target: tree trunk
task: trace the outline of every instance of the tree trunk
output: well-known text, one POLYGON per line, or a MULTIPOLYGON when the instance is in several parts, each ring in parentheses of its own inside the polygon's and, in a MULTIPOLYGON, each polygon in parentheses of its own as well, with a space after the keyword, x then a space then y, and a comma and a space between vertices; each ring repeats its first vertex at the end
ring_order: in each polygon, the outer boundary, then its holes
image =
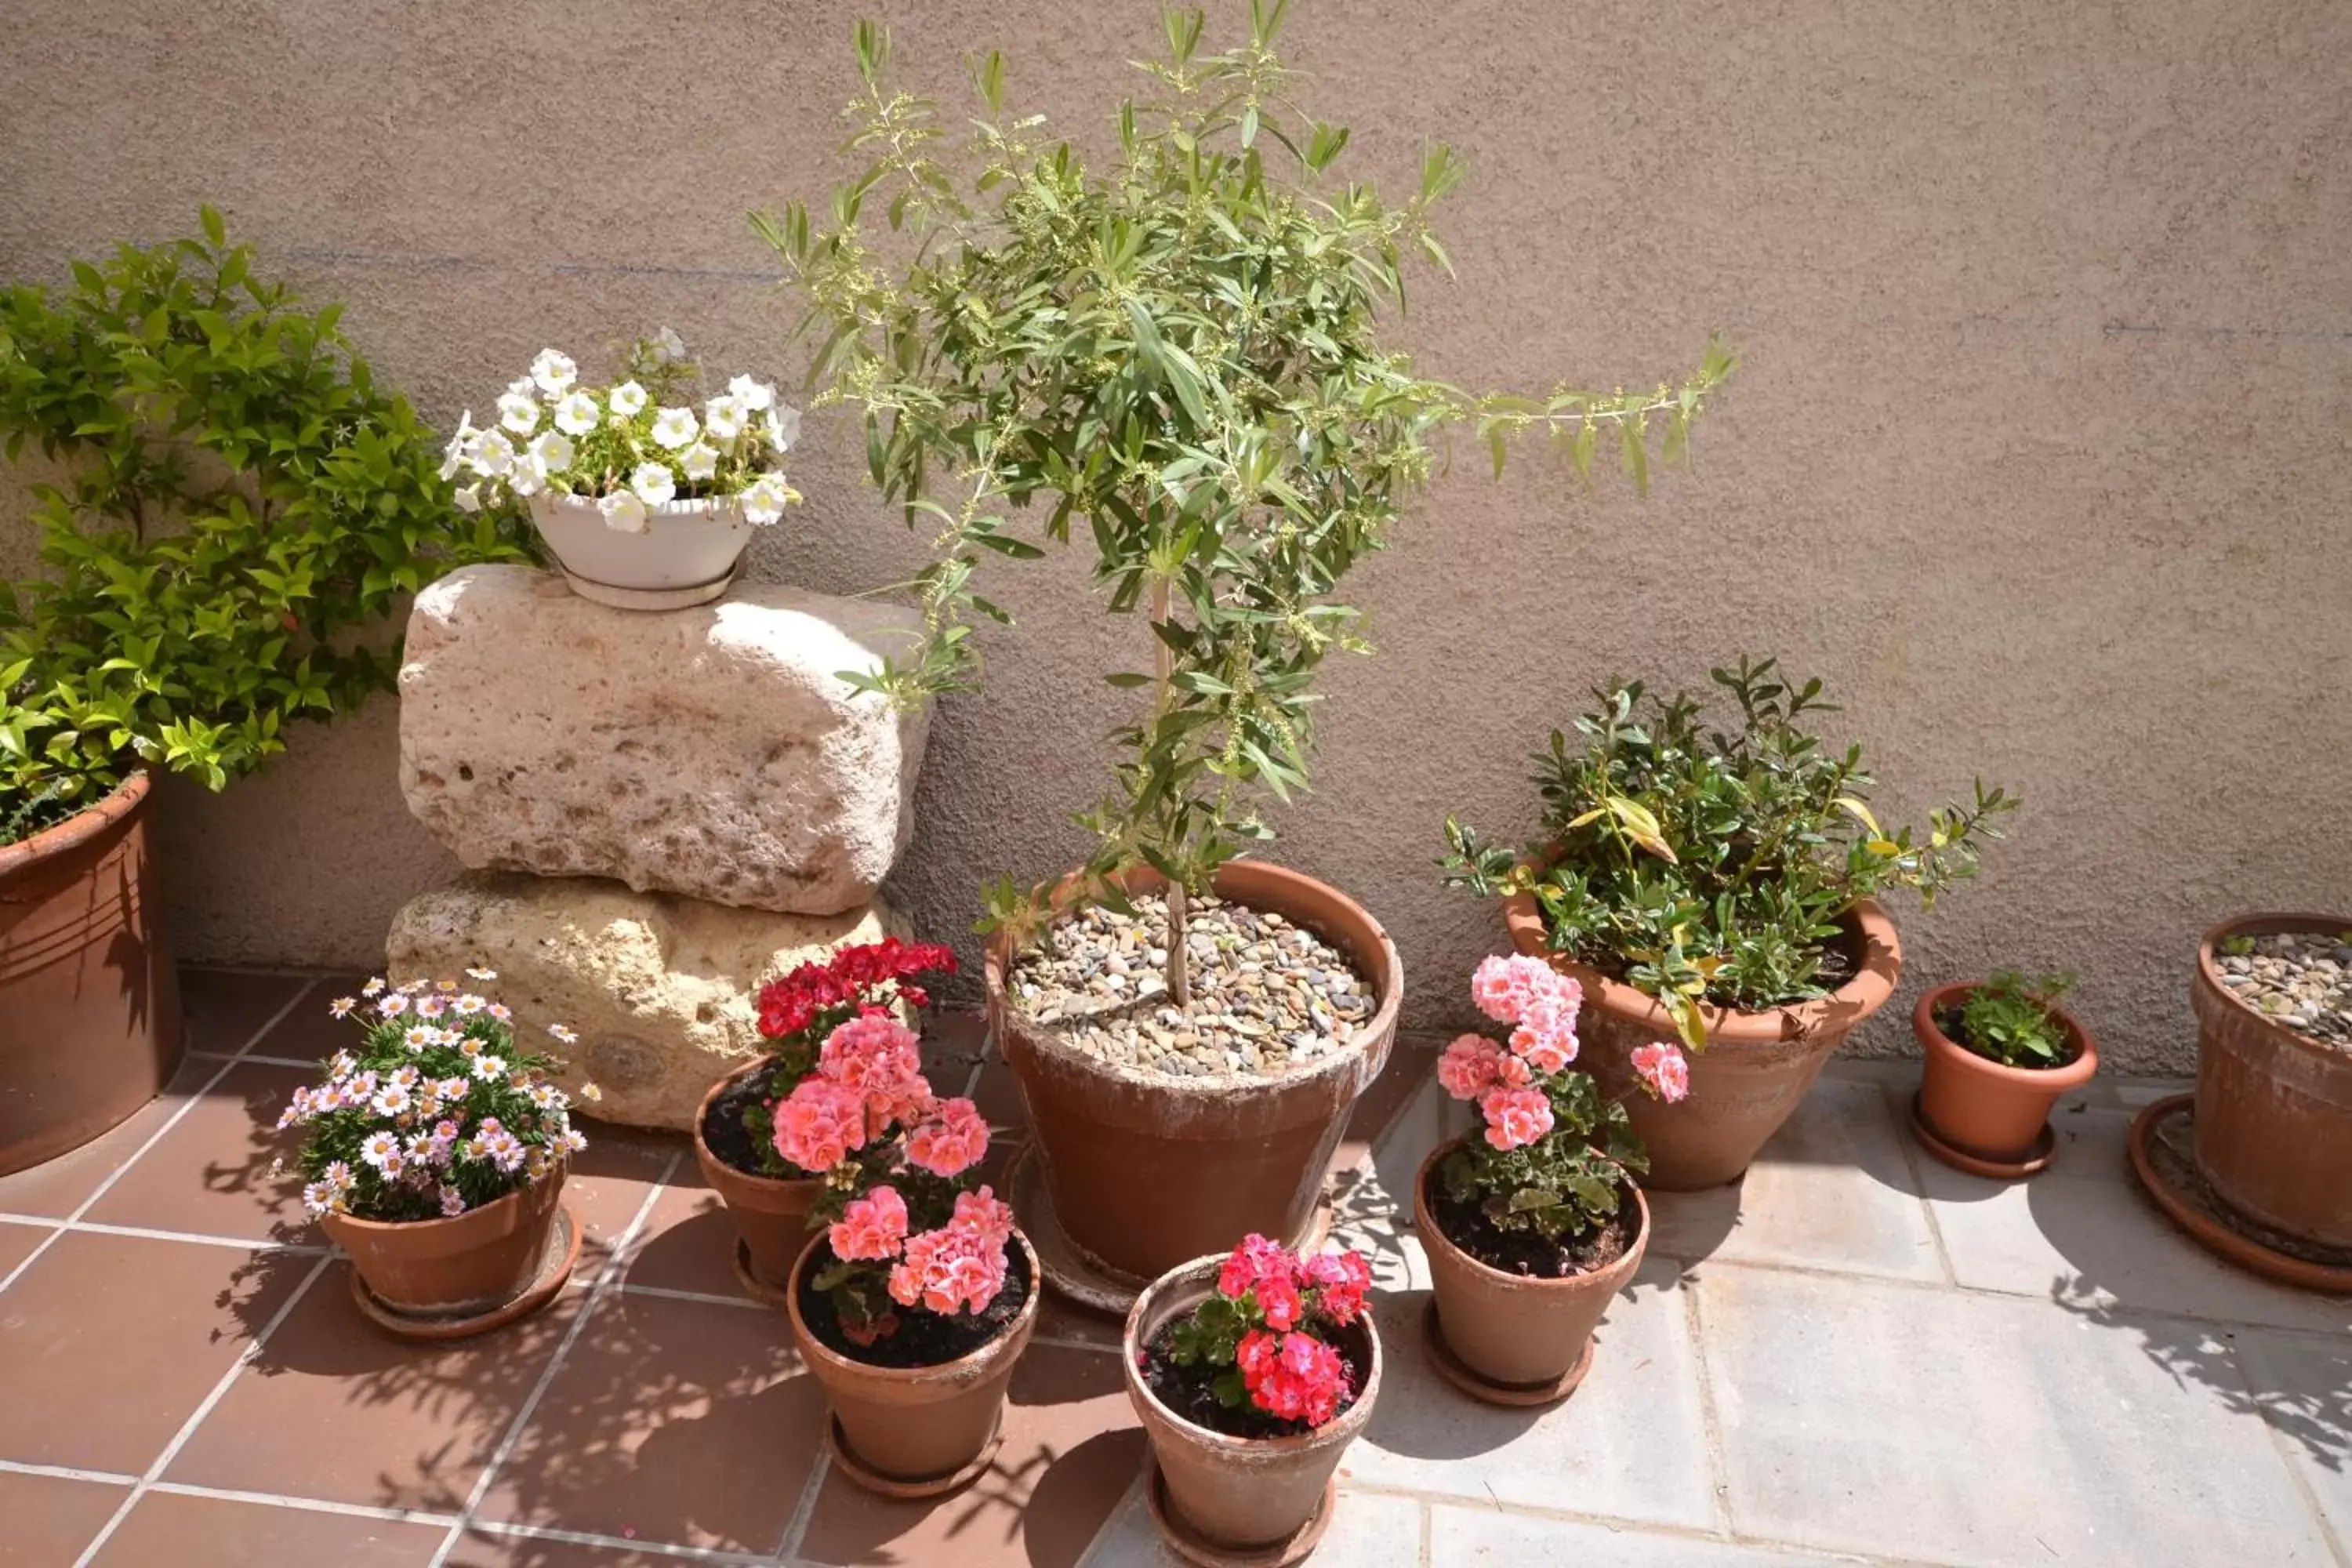
MULTIPOLYGON (((1167 982, 1171 1004, 1181 1008, 1190 1003, 1189 955, 1186 944, 1186 890, 1181 881, 1171 879, 1166 893, 1169 925, 1167 946, 1167 982)), ((1173 658, 1168 644, 1155 634, 1156 677, 1155 719, 1165 715, 1169 706, 1173 658)), ((1165 623, 1170 616, 1171 597, 1169 582, 1164 577, 1153 583, 1151 616, 1155 622, 1165 623)))

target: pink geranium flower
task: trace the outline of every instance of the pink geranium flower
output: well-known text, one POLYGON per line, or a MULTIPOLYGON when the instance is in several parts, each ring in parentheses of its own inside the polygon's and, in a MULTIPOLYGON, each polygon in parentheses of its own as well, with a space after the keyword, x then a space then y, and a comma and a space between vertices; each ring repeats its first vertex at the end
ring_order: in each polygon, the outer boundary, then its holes
POLYGON ((834 1029, 821 1047, 816 1070, 819 1076, 858 1091, 874 1118, 883 1122, 915 1112, 929 1099, 929 1087, 922 1076, 918 1037, 887 1012, 855 1016, 834 1029))
POLYGON ((1658 1042, 1636 1047, 1631 1055, 1633 1066, 1648 1091, 1663 1101, 1672 1103, 1684 1100, 1689 1092, 1689 1070, 1687 1062, 1679 1048, 1671 1043, 1658 1042))
POLYGON ((1270 1279, 1290 1279, 1295 1267, 1294 1256, 1262 1235, 1251 1233, 1234 1249, 1221 1267, 1218 1289, 1225 1298, 1237 1300, 1260 1281, 1270 1279))
POLYGON ((840 1219, 828 1227, 827 1241, 835 1257, 843 1260, 886 1260, 897 1258, 907 1233, 908 1211, 903 1198, 894 1187, 885 1184, 875 1187, 866 1196, 847 1203, 840 1219))
POLYGON ((1361 1311, 1364 1296, 1371 1282, 1369 1266, 1360 1254, 1351 1251, 1321 1254, 1303 1260, 1302 1275, 1318 1291, 1317 1309, 1339 1324, 1349 1323, 1361 1311))
POLYGON ((990 1127, 971 1100, 959 1098, 938 1101, 929 1119, 909 1132, 905 1147, 908 1162, 943 1178, 953 1178, 977 1163, 987 1152, 990 1127))
POLYGON ((1498 1078, 1503 1054, 1492 1041, 1475 1034, 1463 1034, 1444 1049, 1436 1067, 1441 1086, 1455 1100, 1475 1100, 1498 1078))
POLYGON ((1542 1090, 1531 1088, 1515 1089, 1497 1087, 1487 1091, 1479 1103, 1486 1123, 1486 1142, 1500 1152, 1528 1145, 1550 1131, 1555 1121, 1549 1100, 1542 1090))
POLYGON ((773 1142, 778 1153, 802 1170, 814 1173, 828 1170, 866 1142, 866 1108, 864 1096, 856 1089, 826 1078, 814 1076, 804 1079, 773 1110, 773 1142))

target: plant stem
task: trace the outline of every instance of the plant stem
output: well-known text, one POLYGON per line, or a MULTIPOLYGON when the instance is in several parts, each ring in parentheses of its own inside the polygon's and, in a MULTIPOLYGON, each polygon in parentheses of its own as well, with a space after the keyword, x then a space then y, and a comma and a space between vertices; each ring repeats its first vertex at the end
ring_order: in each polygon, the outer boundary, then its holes
MULTIPOLYGON (((1190 1004, 1186 890, 1181 878, 1171 878, 1166 893, 1169 925, 1167 950, 1167 977, 1171 1004, 1181 1008, 1190 1004)), ((1171 697, 1172 652, 1168 644, 1155 633, 1156 718, 1165 715, 1171 697)), ((1157 577, 1152 587, 1152 621, 1164 624, 1171 614, 1171 589, 1168 578, 1157 577)))

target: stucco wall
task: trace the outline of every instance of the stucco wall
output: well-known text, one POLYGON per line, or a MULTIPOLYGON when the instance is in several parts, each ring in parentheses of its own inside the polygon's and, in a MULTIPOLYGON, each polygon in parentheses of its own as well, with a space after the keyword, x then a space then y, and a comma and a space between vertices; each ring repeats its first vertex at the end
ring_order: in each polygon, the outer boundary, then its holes
MULTIPOLYGON (((2029 802, 1982 880, 1927 914, 1900 904, 1909 985, 2008 964, 2079 968, 2083 1015, 2123 1067, 2186 1065, 2185 955, 2198 928, 2246 905, 2352 909, 2352 563, 2343 516, 2352 486, 2352 9, 2317 0, 1909 5, 1789 0, 1664 7, 1622 0, 1300 0, 1290 42, 1324 113, 1357 127, 1349 162, 1400 186, 1426 139, 1453 140, 1472 163, 1449 220, 1460 285, 1424 284, 1402 331, 1433 371, 1480 385, 1645 380, 1680 368, 1720 328, 1747 361, 1696 449, 1648 503, 1577 489, 1540 459, 1494 484, 1475 457, 1435 486, 1394 552, 1351 579, 1381 650, 1331 668, 1317 794, 1282 819, 1280 856, 1352 891, 1397 932, 1424 1023, 1455 1013, 1465 966, 1499 939, 1495 914, 1441 889, 1431 868, 1449 807, 1503 831, 1531 822, 1522 757, 1612 670, 1688 682, 1740 649, 1772 650, 1829 679, 1901 816, 1984 774, 2029 802)), ((205 198, 315 297, 347 299, 346 330, 438 421, 489 398, 542 342, 580 352, 667 322, 720 365, 778 371, 788 311, 740 214, 832 180, 853 5, 571 3, 17 0, 0 36, 0 278, 54 279, 74 255, 188 229, 205 198)), ((1099 616, 1076 557, 998 574, 1023 627, 991 638, 992 686, 940 714, 898 898, 934 933, 965 931, 985 873, 1046 874, 1078 848, 1066 816, 1099 787, 1098 734, 1119 707, 1097 673, 1134 664, 1141 625, 1099 616)), ((170 863, 188 953, 253 961, 369 963, 398 901, 452 868, 400 807, 388 699, 219 800, 173 793, 170 863)), ((1018 98, 1092 137, 1157 31, 1149 4, 882 3, 913 79, 954 89, 968 49, 1002 44, 1018 98)), ((866 491, 852 431, 836 416, 814 419, 802 479, 811 504, 758 550, 757 573, 838 592, 891 582, 915 557, 866 491)), ((1866 1044, 1905 1044, 1892 1008, 1866 1044)))

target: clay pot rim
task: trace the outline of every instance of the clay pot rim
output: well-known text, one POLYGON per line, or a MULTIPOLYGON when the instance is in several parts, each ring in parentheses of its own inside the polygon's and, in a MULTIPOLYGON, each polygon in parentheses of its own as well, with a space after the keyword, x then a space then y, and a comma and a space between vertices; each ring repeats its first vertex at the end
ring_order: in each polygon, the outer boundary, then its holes
MULTIPOLYGON (((1641 1185, 1629 1177, 1626 1183, 1635 1201, 1638 1222, 1636 1233, 1620 1258, 1601 1268, 1553 1279, 1536 1279, 1504 1272, 1486 1264, 1447 1237, 1423 1198, 1429 1176, 1440 1160, 1469 1142, 1469 1135, 1464 1133, 1438 1143, 1423 1159, 1414 1176, 1413 1205, 1417 1233, 1423 1230, 1420 1221, 1427 1219, 1423 1246, 1433 1237, 1478 1276, 1515 1289, 1566 1289, 1595 1287, 1613 1275, 1629 1278, 1643 1260, 1653 1220, 1641 1185)), ((1612 1295, 1618 1286, 1612 1282, 1609 1288, 1612 1295)))
MULTIPOLYGON (((1375 934, 1378 942, 1370 978, 1381 1002, 1372 1016, 1344 1043, 1309 1067, 1270 1077, 1234 1073, 1171 1078, 1102 1062, 1072 1047, 1052 1026, 1021 1025, 1023 1036, 1039 1051, 1103 1079, 1181 1096, 1214 1097, 1224 1100, 1286 1093, 1320 1079, 1355 1072, 1375 1042, 1393 1034, 1405 989, 1401 956, 1385 927, 1349 895, 1307 874, 1266 861, 1238 858, 1219 869, 1244 868, 1244 874, 1309 886, 1352 910, 1375 934)), ((1010 941, 1001 935, 990 941, 983 953, 983 979, 990 1005, 1010 1023, 1017 1018, 1004 982, 1011 960, 1010 941)), ((1150 892, 1168 879, 1150 868, 1137 868, 1118 876, 1122 887, 1150 892)), ((1073 899, 1081 873, 1072 871, 1055 883, 1050 898, 1056 918, 1073 899)), ((1241 898, 1229 900, 1260 907, 1241 898)), ((1360 964, 1364 955, 1350 954, 1360 964)))
POLYGON ((1158 1398, 1139 1372, 1140 1328, 1146 1314, 1170 1292, 1197 1278, 1212 1285, 1227 1254, 1207 1254, 1175 1266, 1144 1288, 1129 1311, 1122 1331, 1122 1368, 1129 1394, 1147 1407, 1150 1417, 1182 1434, 1188 1441, 1222 1453, 1264 1455, 1304 1453, 1352 1441, 1368 1424, 1381 1377, 1383 1358, 1381 1339, 1369 1300, 1359 1318, 1369 1347, 1369 1367, 1362 1387, 1348 1409, 1309 1432, 1277 1437, 1241 1437, 1202 1426, 1174 1412, 1158 1398))
POLYGON ((331 1227, 346 1227, 362 1237, 412 1236, 423 1233, 427 1226, 457 1227, 478 1221, 482 1216, 496 1215, 509 1204, 520 1207, 522 1199, 542 1187, 560 1189, 568 1179, 570 1161, 567 1154, 548 1175, 518 1187, 498 1198, 457 1215, 434 1215, 416 1220, 382 1221, 335 1211, 322 1217, 321 1223, 331 1227))
POLYGON ((790 1188, 822 1185, 824 1178, 820 1174, 795 1178, 770 1176, 762 1173, 746 1172, 719 1158, 707 1143, 702 1129, 712 1106, 720 1094, 739 1079, 770 1065, 775 1059, 772 1051, 739 1066, 715 1081, 697 1107, 692 1128, 692 1139, 698 1163, 707 1171, 724 1171, 730 1178, 755 1190, 781 1192, 790 1188))
POLYGON ((1024 1347, 1038 1317, 1045 1283, 1036 1253, 1024 1232, 1016 1226, 1012 1233, 1029 1266, 1030 1290, 1019 1315, 998 1334, 963 1355, 948 1361, 912 1367, 886 1367, 844 1356, 822 1342, 808 1326, 797 1302, 802 1280, 818 1247, 826 1242, 827 1231, 821 1227, 814 1230, 795 1260, 785 1285, 785 1306, 801 1355, 870 1381, 905 1385, 937 1382, 962 1368, 982 1366, 1024 1347))
MULTIPOLYGON (((1849 1016, 1854 1024, 1874 1014, 1892 997, 1900 976, 1901 952, 1894 921, 1874 899, 1864 898, 1852 905, 1838 918, 1862 947, 1858 973, 1828 995, 1752 1011, 1701 1004, 1700 1011, 1707 1032, 1707 1050, 1772 1044, 1804 1038, 1849 1016)), ((1505 921, 1517 952, 1542 958, 1580 984, 1588 1004, 1663 1037, 1675 1037, 1674 1020, 1658 1001, 1633 986, 1550 950, 1540 909, 1533 894, 1521 891, 1503 900, 1505 921)))
POLYGON ((2352 919, 2302 913, 2254 911, 2238 916, 2209 929, 2199 942, 2196 973, 2204 992, 2261 1024, 2269 1036, 2289 1043, 2311 1056, 2336 1063, 2352 1064, 2352 1054, 2305 1035, 2242 1001, 2223 982, 2215 958, 2221 942, 2231 936, 2352 931, 2352 919))
POLYGON ((2074 1057, 2062 1065, 2045 1068, 2012 1067, 1980 1055, 1946 1035, 1935 1020, 1935 1012, 1960 994, 1975 991, 1983 981, 1952 982, 1931 989, 1918 999, 1911 1016, 1915 1034, 1926 1052, 1969 1072, 2016 1088, 2064 1092, 2090 1080, 2096 1071, 2099 1058, 2095 1044, 2078 1020, 2065 1009, 2045 1001, 2045 1009, 2057 1019, 2074 1049, 2074 1057))
POLYGON ((67 819, 18 842, 0 847, 0 878, 80 847, 131 815, 146 798, 152 787, 151 776, 145 767, 134 768, 120 785, 100 799, 86 805, 67 819))

